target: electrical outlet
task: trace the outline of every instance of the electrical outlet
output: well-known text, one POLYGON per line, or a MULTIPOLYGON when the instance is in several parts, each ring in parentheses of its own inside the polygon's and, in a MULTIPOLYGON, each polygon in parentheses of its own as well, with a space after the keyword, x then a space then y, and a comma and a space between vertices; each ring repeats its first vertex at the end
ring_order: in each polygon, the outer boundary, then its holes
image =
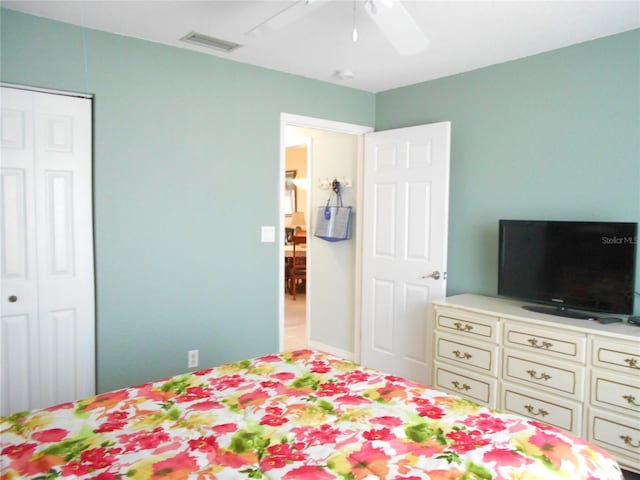
POLYGON ((199 350, 191 350, 189 351, 188 352, 188 368, 193 368, 198 367, 199 363, 199 350))

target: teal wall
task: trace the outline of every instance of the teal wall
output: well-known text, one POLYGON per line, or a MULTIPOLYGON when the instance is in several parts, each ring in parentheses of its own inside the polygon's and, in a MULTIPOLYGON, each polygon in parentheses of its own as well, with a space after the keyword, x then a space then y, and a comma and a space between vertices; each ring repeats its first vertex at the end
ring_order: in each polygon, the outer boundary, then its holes
POLYGON ((199 348, 202 367, 278 350, 278 273, 279 251, 276 243, 260 244, 260 225, 279 225, 279 168, 280 112, 284 112, 372 126, 375 120, 375 95, 234 62, 199 53, 77 27, 1 9, 2 81, 95 94, 95 152, 94 165, 98 382, 100 392, 186 371, 187 350, 199 348))
POLYGON ((278 278, 278 246, 259 243, 260 225, 278 225, 279 117, 281 111, 386 129, 447 120, 452 121, 452 146, 449 265, 449 292, 495 293, 498 218, 594 219, 640 221, 640 30, 630 32, 495 66, 374 95, 193 52, 63 24, 2 9, 1 14, 1 81, 95 94, 95 216, 99 391, 104 391, 185 371, 187 350, 198 348, 204 366, 277 350, 278 278))
MULTIPOLYGON (((376 129, 381 130, 441 121, 452 121, 448 281, 449 294, 468 292, 495 294, 497 282, 497 226, 499 218, 575 220, 640 221, 640 29, 449 77, 384 92, 376 96, 376 129)), ((636 296, 636 310, 640 311, 640 297, 636 296)), ((640 285, 639 267, 636 282, 640 285)))

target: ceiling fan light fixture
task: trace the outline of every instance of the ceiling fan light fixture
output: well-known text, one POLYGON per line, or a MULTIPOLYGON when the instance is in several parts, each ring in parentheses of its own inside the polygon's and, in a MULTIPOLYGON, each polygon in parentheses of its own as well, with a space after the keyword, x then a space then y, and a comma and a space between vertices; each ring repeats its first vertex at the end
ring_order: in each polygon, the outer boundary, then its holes
MULTIPOLYGON (((403 56, 416 55, 426 50, 429 45, 429 40, 415 20, 405 8, 400 0, 341 0, 345 2, 351 1, 353 5, 353 23, 351 34, 353 42, 359 41, 360 33, 357 28, 357 6, 364 4, 364 10, 398 54, 403 56)), ((284 2, 270 2, 276 6, 280 5, 280 10, 245 32, 246 35, 257 37, 267 35, 308 15, 316 8, 338 0, 288 0, 284 2)))

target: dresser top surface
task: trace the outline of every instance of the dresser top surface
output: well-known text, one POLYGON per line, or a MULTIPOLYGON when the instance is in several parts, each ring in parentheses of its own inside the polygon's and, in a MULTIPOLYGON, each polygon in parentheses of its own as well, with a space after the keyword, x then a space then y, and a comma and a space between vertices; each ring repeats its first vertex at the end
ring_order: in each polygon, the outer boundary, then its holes
POLYGON ((491 315, 496 315, 505 318, 529 322, 552 327, 560 327, 588 333, 594 333, 619 338, 640 340, 640 326, 623 323, 601 324, 591 320, 583 320, 556 316, 528 311, 521 308, 528 303, 502 298, 478 295, 474 294, 462 294, 432 301, 435 306, 462 308, 469 311, 491 315))

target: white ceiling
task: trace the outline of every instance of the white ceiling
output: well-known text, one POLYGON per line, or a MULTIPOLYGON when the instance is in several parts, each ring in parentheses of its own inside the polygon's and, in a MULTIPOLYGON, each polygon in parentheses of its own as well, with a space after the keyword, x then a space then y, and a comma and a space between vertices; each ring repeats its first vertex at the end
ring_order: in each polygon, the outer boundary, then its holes
POLYGON ((310 13, 266 36, 258 37, 246 35, 249 30, 297 0, 220 1, 216 0, 141 1, 89 0, 60 1, 4 0, 1 4, 7 8, 100 30, 193 50, 225 58, 372 92, 377 92, 450 75, 610 35, 640 27, 640 2, 636 0, 614 1, 543 0, 527 1, 459 1, 403 0, 402 4, 430 39, 427 51, 411 56, 399 56, 364 11, 364 0, 356 0, 356 20, 360 37, 355 44, 352 40, 354 0, 334 0, 316 6, 310 13), (207 35, 242 44, 240 48, 228 54, 183 42, 178 40, 193 30, 207 35), (333 74, 340 69, 352 70, 356 77, 342 81, 333 74))

